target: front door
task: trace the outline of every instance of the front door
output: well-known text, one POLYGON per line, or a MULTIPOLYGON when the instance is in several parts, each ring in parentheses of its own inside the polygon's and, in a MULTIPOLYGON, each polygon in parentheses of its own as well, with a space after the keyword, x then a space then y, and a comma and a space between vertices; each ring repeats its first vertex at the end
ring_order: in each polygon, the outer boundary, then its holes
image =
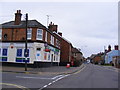
POLYGON ((36 61, 40 61, 41 57, 41 48, 37 48, 36 53, 36 61))

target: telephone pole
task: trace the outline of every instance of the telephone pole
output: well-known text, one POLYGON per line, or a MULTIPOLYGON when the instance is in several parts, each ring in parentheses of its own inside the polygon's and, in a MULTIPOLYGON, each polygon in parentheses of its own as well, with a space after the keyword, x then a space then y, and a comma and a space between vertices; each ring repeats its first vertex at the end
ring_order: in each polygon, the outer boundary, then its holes
POLYGON ((28 55, 27 46, 27 33, 28 21, 28 14, 26 12, 26 33, 25 46, 25 71, 27 71, 27 59, 28 55))

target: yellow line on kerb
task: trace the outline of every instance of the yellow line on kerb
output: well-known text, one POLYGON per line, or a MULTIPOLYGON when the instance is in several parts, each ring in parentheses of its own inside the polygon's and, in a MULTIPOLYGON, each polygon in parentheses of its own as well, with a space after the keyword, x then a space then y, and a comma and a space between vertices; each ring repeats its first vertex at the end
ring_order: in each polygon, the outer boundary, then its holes
POLYGON ((86 68, 86 67, 85 65, 82 69, 74 73, 75 74, 77 74, 81 72, 82 70, 86 68))
POLYGON ((23 86, 14 84, 6 83, 0 83, 2 85, 6 85, 13 86, 19 88, 23 90, 31 90, 23 86))

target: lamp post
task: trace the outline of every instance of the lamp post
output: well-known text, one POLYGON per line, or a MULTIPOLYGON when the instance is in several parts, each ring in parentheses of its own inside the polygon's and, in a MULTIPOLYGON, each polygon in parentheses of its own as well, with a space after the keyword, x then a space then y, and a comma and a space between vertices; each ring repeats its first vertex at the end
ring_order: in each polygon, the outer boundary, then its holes
POLYGON ((25 46, 25 71, 27 71, 27 58, 28 54, 27 49, 27 33, 28 21, 28 14, 26 14, 26 33, 25 46))

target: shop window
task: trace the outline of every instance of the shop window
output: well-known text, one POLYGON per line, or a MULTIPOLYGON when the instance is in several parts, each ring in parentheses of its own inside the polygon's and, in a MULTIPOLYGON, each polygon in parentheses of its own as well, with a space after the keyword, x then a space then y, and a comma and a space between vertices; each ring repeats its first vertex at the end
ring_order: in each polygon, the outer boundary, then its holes
POLYGON ((0 41, 2 38, 2 29, 0 29, 0 41))
POLYGON ((26 53, 26 49, 24 49, 24 58, 25 56, 28 57, 29 57, 29 49, 27 49, 27 56, 26 56, 25 51, 26 53))
POLYGON ((7 49, 3 49, 2 55, 5 56, 7 56, 7 49))
POLYGON ((17 57, 22 57, 22 49, 17 49, 17 57))

